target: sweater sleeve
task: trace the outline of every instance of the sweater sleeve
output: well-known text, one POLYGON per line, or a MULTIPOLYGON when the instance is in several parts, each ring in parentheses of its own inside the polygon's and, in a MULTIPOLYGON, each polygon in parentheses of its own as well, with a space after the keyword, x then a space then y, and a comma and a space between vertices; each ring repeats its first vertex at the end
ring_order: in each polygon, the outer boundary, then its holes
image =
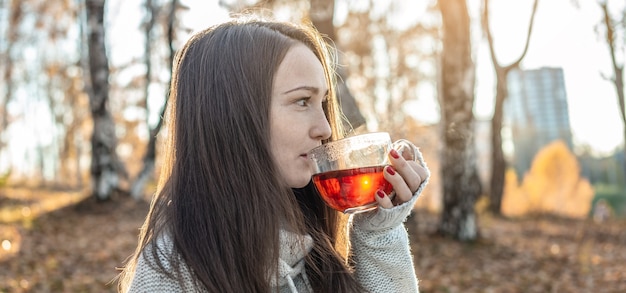
MULTIPOLYGON (((429 178, 425 179, 422 183, 410 201, 389 209, 380 208, 372 212, 354 215, 351 219, 349 233, 351 249, 351 259, 354 265, 356 278, 365 288, 369 292, 375 293, 384 292, 419 292, 418 284, 409 243, 408 234, 403 223, 410 213, 419 195, 427 183, 429 178)), ((422 165, 426 167, 420 154, 418 158, 422 165)))
MULTIPOLYGON (((194 288, 194 282, 191 274, 185 266, 181 264, 181 268, 182 284, 168 275, 157 269, 158 267, 152 253, 152 249, 149 245, 143 251, 137 261, 135 272, 127 293, 162 292, 189 292, 189 288, 194 288)), ((169 261, 169 257, 172 252, 173 246, 169 238, 164 237, 157 240, 157 254, 164 267, 165 270, 173 272, 172 264, 169 261)))

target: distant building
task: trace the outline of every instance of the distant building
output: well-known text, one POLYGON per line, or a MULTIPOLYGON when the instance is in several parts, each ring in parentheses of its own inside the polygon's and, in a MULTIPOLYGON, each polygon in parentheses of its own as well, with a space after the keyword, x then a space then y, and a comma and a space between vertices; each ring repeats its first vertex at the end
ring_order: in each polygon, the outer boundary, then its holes
POLYGON ((569 117, 567 97, 564 82, 563 70, 559 68, 541 68, 532 70, 514 70, 508 74, 508 87, 509 93, 505 105, 505 124, 510 131, 510 138, 513 146, 512 163, 518 175, 522 176, 530 167, 535 154, 544 146, 555 140, 562 140, 571 150, 573 146, 569 117))

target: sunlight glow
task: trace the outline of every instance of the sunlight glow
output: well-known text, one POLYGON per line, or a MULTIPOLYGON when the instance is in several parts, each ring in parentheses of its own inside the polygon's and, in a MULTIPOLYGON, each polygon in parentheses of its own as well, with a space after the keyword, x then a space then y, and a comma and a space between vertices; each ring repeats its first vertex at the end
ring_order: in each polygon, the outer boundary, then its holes
POLYGON ((558 255, 560 252, 560 248, 558 244, 552 244, 550 248, 550 252, 554 255, 558 255))
POLYGON ((3 250, 7 251, 11 249, 11 242, 8 240, 3 240, 2 242, 2 246, 3 250))
POLYGON ((51 197, 49 193, 41 192, 35 189, 23 188, 5 188, 6 193, 3 194, 6 198, 32 202, 26 206, 21 205, 17 206, 9 205, 0 207, 0 223, 12 223, 22 221, 29 219, 35 218, 42 214, 63 208, 67 206, 75 204, 88 197, 90 193, 83 190, 71 191, 65 191, 56 193, 51 197))
POLYGON ((21 245, 22 237, 17 227, 8 225, 4 225, 0 223, 0 239, 2 239, 0 246, 0 262, 1 262, 15 256, 20 250, 21 245))

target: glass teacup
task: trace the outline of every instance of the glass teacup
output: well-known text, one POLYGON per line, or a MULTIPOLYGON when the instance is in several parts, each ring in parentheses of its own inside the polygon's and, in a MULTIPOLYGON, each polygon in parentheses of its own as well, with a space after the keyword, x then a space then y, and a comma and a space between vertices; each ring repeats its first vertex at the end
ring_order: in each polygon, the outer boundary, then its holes
POLYGON ((401 153, 409 151, 412 159, 416 160, 416 148, 411 142, 402 139, 392 143, 389 133, 383 132, 375 132, 348 137, 324 144, 311 150, 307 155, 313 163, 313 183, 326 204, 334 209, 348 214, 368 211, 378 208, 375 196, 377 190, 381 190, 392 196, 393 186, 383 178, 383 168, 389 164, 388 154, 392 148, 401 153))

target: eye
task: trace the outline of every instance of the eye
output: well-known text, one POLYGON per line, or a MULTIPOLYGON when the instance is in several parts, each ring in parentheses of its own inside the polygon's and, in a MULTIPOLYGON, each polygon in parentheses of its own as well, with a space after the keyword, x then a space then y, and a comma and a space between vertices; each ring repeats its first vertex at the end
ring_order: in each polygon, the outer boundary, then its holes
POLYGON ((308 105, 309 103, 310 97, 306 97, 304 98, 298 99, 296 102, 297 105, 300 106, 304 107, 308 105))

